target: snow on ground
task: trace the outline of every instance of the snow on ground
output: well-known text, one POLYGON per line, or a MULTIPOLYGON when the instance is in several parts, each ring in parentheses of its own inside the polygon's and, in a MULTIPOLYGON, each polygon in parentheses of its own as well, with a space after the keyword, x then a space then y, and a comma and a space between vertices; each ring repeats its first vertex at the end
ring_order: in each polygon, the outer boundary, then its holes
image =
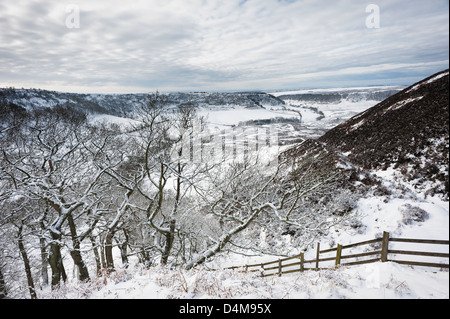
MULTIPOLYGON (((391 262, 380 262, 350 267, 344 266, 334 269, 288 274, 262 278, 258 272, 246 273, 221 269, 228 266, 258 263, 276 260, 277 256, 258 256, 250 257, 233 254, 221 256, 206 266, 220 270, 213 271, 202 268, 187 271, 180 269, 168 269, 157 266, 146 269, 136 263, 125 269, 119 267, 115 273, 95 279, 88 283, 67 282, 60 290, 51 292, 49 287, 39 293, 39 298, 137 299, 232 299, 236 298, 265 299, 339 299, 347 298, 374 299, 449 299, 449 269, 402 265, 391 262)), ((373 239, 381 236, 383 231, 388 231, 394 237, 449 240, 449 203, 437 197, 431 197, 398 178, 393 168, 382 171, 371 172, 383 180, 383 186, 390 190, 390 194, 380 196, 370 195, 360 199, 354 211, 361 223, 357 229, 335 227, 319 240, 322 249, 373 239), (411 207, 426 212, 426 218, 422 221, 413 220, 405 214, 411 207)), ((233 110, 225 110, 208 111, 210 124, 219 125, 235 125, 242 121, 258 118, 272 118, 276 113, 266 110, 245 109, 233 110)), ((338 112, 361 111, 370 106, 363 103, 352 103, 346 110, 328 104, 321 108, 325 115, 336 118, 338 112)), ((427 251, 429 247, 425 244, 406 248, 397 243, 389 248, 427 251)), ((305 259, 314 258, 315 248, 305 252, 305 259)), ((448 253, 448 246, 444 246, 436 251, 448 253)), ((108 118, 119 122, 123 120, 119 118, 108 118)), ((448 258, 438 261, 448 263, 448 258)))
MULTIPOLYGON (((267 262, 277 260, 275 256, 248 257, 238 254, 223 256, 208 265, 219 270, 200 268, 187 271, 182 269, 169 269, 158 266, 147 269, 135 262, 128 269, 120 268, 113 274, 94 279, 89 283, 68 283, 57 291, 40 291, 40 298, 60 298, 117 299, 449 299, 449 269, 402 265, 392 262, 380 262, 355 266, 342 266, 335 270, 332 264, 329 269, 287 274, 281 276, 261 277, 259 272, 247 273, 222 269, 228 266, 267 262)), ((341 228, 332 228, 328 234, 320 238, 321 248, 334 247, 339 243, 343 245, 372 239, 380 236, 383 231, 388 231, 392 237, 449 240, 449 210, 448 201, 444 201, 437 197, 427 197, 410 189, 405 191, 405 186, 396 188, 390 180, 390 170, 373 172, 384 178, 386 185, 392 191, 390 196, 368 196, 360 199, 354 213, 359 215, 361 226, 358 231, 341 228), (423 221, 405 221, 405 205, 422 208, 429 216, 423 221)), ((430 250, 427 244, 399 247, 402 243, 390 243, 390 249, 423 250, 430 250)), ((305 259, 314 259, 315 249, 311 249, 305 253, 305 259)), ((435 251, 448 253, 448 246, 444 245, 435 251)), ((448 264, 448 258, 439 260, 448 264)), ((406 258, 411 261, 414 256, 406 258)))
POLYGON ((437 75, 422 83, 417 84, 415 85, 410 89, 406 92, 408 93, 418 89, 420 86, 428 84, 433 82, 443 77, 448 75, 449 73, 448 71, 437 75))
POLYGON ((57 291, 52 292, 48 291, 40 297, 77 299, 81 298, 96 299, 449 299, 449 293, 448 285, 449 279, 449 272, 417 267, 414 268, 390 262, 382 263, 377 263, 334 269, 289 274, 281 276, 262 277, 257 273, 246 273, 228 270, 217 271, 195 270, 185 271, 180 269, 176 270, 169 270, 159 267, 154 267, 148 270, 137 266, 129 270, 120 269, 109 277, 98 278, 86 284, 68 284, 57 291))
POLYGON ((259 109, 234 106, 236 107, 218 108, 200 108, 199 115, 206 117, 209 124, 215 126, 230 126, 249 121, 256 120, 263 120, 279 118, 299 119, 298 113, 291 111, 284 111, 280 109, 276 109, 258 108, 259 109))
POLYGON ((362 112, 377 104, 377 101, 367 100, 363 100, 355 102, 344 100, 338 103, 309 103, 306 107, 304 101, 286 100, 286 103, 297 108, 302 114, 302 119, 305 123, 316 122, 319 114, 318 112, 323 115, 323 120, 321 120, 321 124, 325 123, 333 125, 330 128, 352 117, 353 116, 362 112))
POLYGON ((291 100, 287 100, 284 108, 269 106, 258 109, 252 109, 243 107, 213 108, 201 108, 198 114, 206 117, 208 124, 218 126, 231 126, 253 120, 263 120, 280 118, 291 119, 297 119, 304 124, 315 124, 323 128, 330 128, 375 105, 376 101, 366 101, 366 100, 355 102, 347 101, 343 101, 339 103, 315 104, 310 102, 307 106, 302 102, 291 100))

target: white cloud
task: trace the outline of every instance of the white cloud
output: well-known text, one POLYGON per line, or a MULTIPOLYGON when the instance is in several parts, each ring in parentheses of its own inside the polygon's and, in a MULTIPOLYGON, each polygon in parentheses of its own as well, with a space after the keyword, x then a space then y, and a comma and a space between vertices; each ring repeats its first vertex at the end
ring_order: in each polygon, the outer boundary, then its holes
POLYGON ((228 0, 114 1, 93 1, 81 0, 64 3, 53 1, 30 1, 18 0, 0 4, 0 85, 51 88, 63 90, 112 91, 195 90, 234 90, 263 89, 323 85, 333 80, 357 85, 385 80, 417 79, 448 67, 448 1, 378 1, 381 15, 380 29, 367 29, 365 25, 365 4, 355 0, 325 1, 228 0), (78 4, 80 11, 80 29, 68 29, 65 24, 68 3, 78 4))

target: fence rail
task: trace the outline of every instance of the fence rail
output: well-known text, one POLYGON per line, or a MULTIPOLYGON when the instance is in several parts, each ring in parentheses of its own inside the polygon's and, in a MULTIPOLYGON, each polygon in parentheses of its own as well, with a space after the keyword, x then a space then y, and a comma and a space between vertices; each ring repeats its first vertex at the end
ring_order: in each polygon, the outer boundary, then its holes
POLYGON ((396 249, 389 249, 389 243, 424 244, 436 247, 439 245, 445 245, 449 246, 449 240, 409 239, 411 238, 391 238, 388 232, 384 232, 383 237, 352 244, 344 245, 337 245, 337 247, 321 250, 320 243, 317 244, 316 255, 314 259, 305 260, 303 252, 294 256, 263 263, 228 267, 224 269, 240 269, 247 272, 260 272, 263 277, 286 274, 296 272, 302 272, 306 270, 312 270, 329 269, 330 266, 320 268, 320 263, 333 262, 335 268, 343 265, 350 266, 376 262, 380 261, 385 262, 389 261, 408 265, 430 267, 449 268, 449 253, 426 251, 419 251, 396 249), (393 257, 397 255, 406 255, 418 257, 430 257, 447 258, 446 263, 436 262, 432 262, 421 260, 399 260, 393 257), (368 250, 362 252, 344 255, 343 251, 353 248, 370 245, 368 250), (358 259, 353 261, 343 262, 350 259, 358 259), (335 254, 330 256, 330 252, 335 254), (372 258, 365 259, 367 256, 372 258))

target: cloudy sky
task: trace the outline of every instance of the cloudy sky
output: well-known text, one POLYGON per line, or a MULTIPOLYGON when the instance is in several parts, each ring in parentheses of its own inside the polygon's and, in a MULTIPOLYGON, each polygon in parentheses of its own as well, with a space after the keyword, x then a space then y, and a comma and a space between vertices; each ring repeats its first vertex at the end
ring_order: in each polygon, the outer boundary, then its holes
POLYGON ((0 0, 0 87, 10 86, 76 92, 100 92, 211 91, 265 90, 403 84, 411 84, 429 75, 449 67, 449 0, 372 0, 367 2, 356 0, 148 0, 106 1, 94 0, 0 0), (379 11, 379 27, 375 29, 377 10, 365 10, 369 4, 375 4, 379 11))

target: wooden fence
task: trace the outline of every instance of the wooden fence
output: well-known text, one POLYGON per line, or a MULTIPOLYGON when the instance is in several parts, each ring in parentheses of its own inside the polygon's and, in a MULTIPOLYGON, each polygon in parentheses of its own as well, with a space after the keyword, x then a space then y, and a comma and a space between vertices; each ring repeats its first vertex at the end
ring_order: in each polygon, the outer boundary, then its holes
POLYGON ((371 263, 380 261, 385 262, 389 261, 409 265, 429 267, 449 268, 449 253, 394 249, 389 247, 393 243, 418 244, 424 244, 430 247, 438 247, 438 245, 445 245, 449 246, 449 240, 443 240, 414 239, 398 238, 391 238, 388 232, 384 232, 383 237, 357 243, 346 245, 337 245, 337 247, 323 250, 320 249, 320 242, 317 246, 315 258, 306 260, 303 253, 298 255, 263 263, 228 267, 225 269, 239 269, 247 272, 260 272, 263 277, 286 274, 296 272, 302 272, 306 270, 314 270, 327 269, 331 268, 329 264, 336 268, 342 265, 349 266, 371 263), (356 247, 363 247, 367 248, 363 252, 348 254, 344 254, 345 250, 350 250, 356 247), (446 263, 431 262, 423 259, 423 257, 440 258, 446 258, 446 263), (415 256, 415 260, 399 260, 395 257, 399 255, 404 255, 415 256), (324 263, 329 265, 324 267, 324 263))

